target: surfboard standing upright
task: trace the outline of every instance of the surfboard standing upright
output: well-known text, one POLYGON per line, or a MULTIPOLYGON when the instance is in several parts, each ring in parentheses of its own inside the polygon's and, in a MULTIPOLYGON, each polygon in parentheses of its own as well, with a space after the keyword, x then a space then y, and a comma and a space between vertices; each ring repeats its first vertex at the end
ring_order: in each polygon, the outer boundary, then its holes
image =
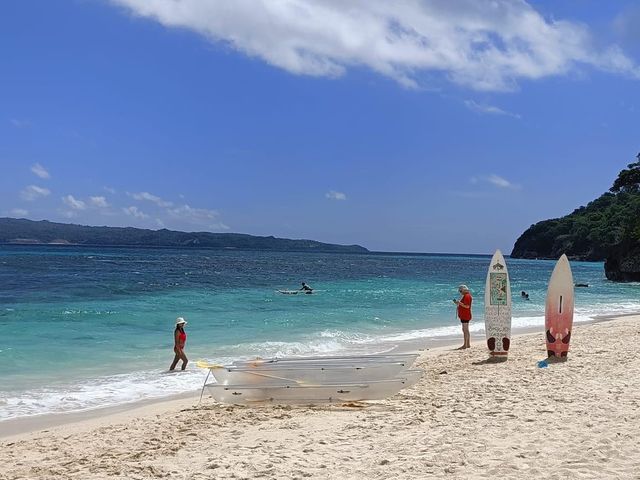
POLYGON ((506 265, 502 253, 498 249, 493 256, 487 274, 485 290, 485 327, 487 339, 487 345, 492 355, 507 356, 510 345, 512 312, 510 281, 506 265))
POLYGON ((563 254, 557 262, 551 276, 548 287, 545 310, 545 322, 547 353, 549 357, 566 357, 568 353, 573 321, 574 307, 574 287, 572 274, 568 258, 563 254))

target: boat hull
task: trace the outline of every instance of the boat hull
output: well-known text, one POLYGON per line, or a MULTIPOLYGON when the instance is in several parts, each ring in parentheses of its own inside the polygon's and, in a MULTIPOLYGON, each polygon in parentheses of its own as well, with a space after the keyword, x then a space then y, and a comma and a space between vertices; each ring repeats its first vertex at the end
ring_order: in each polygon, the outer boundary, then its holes
POLYGON ((211 367, 210 371, 218 383, 225 385, 255 384, 260 385, 271 384, 294 383, 322 384, 333 383, 357 383, 364 380, 371 381, 390 379, 396 377, 406 368, 404 363, 397 362, 391 363, 371 363, 359 365, 325 364, 292 364, 287 362, 280 364, 273 364, 266 366, 231 366, 211 367))
POLYGON ((206 384, 208 390, 216 401, 229 404, 256 404, 260 403, 291 404, 345 403, 343 402, 381 400, 395 395, 402 389, 412 386, 421 378, 422 370, 412 370, 404 373, 400 377, 387 380, 371 381, 359 383, 337 383, 313 385, 307 384, 272 384, 259 386, 253 385, 236 385, 206 384))

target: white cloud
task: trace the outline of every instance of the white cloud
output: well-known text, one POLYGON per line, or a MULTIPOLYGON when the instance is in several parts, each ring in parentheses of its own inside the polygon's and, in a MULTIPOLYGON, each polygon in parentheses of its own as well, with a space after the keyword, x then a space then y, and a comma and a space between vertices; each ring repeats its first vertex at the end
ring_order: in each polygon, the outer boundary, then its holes
POLYGON ((109 205, 104 196, 91 196, 90 199, 91 204, 96 207, 101 208, 105 208, 109 207, 109 205))
POLYGON ((15 217, 25 217, 29 214, 28 210, 20 208, 15 208, 10 211, 10 215, 14 216, 15 217))
POLYGON ((26 128, 31 126, 31 122, 27 120, 23 120, 12 118, 10 121, 13 126, 17 128, 26 128))
POLYGON ((50 174, 48 172, 41 164, 37 163, 35 165, 31 166, 31 170, 34 174, 43 179, 47 179, 50 178, 50 174))
POLYGON ((326 198, 333 200, 346 200, 347 198, 346 194, 341 192, 333 191, 334 190, 327 192, 325 195, 326 198))
POLYGON ((33 201, 41 197, 46 197, 51 193, 49 189, 41 187, 34 185, 30 185, 21 191, 21 198, 27 201, 33 201))
POLYGON ((291 0, 269 1, 243 0, 110 0, 136 15, 154 20, 168 27, 191 29, 214 42, 221 43, 294 74, 331 77, 343 75, 349 67, 365 67, 409 87, 421 86, 427 77, 432 82, 442 79, 478 90, 512 90, 519 80, 564 75, 584 66, 640 79, 640 67, 616 45, 601 46, 586 24, 545 17, 524 0, 325 0, 291 0))
POLYGON ((506 189, 519 190, 521 186, 510 181, 502 177, 495 174, 491 174, 487 176, 473 177, 469 180, 473 184, 477 184, 482 181, 483 182, 489 183, 500 188, 506 189))
POLYGON ((166 207, 172 207, 173 203, 169 201, 166 201, 159 197, 155 195, 151 194, 147 192, 141 192, 137 193, 128 193, 128 195, 136 200, 143 201, 149 201, 156 204, 157 206, 165 208, 166 207))
POLYGON ((116 190, 115 189, 110 187, 104 186, 103 189, 107 192, 113 195, 114 194, 116 194, 116 190))
POLYGON ((228 230, 231 228, 218 220, 220 215, 218 211, 214 210, 199 208, 195 208, 185 204, 184 205, 172 208, 166 210, 167 214, 174 219, 194 225, 204 227, 210 230, 228 230))
POLYGON ((171 216, 178 217, 184 219, 188 219, 193 221, 206 222, 216 219, 220 214, 216 210, 212 210, 197 208, 193 208, 186 204, 175 208, 169 209, 167 211, 171 216))
POLYGON ((493 174, 492 174, 487 177, 488 181, 493 184, 501 188, 508 188, 512 189, 515 188, 519 188, 518 186, 512 183, 506 179, 497 175, 493 174))
MULTIPOLYGON (((154 219, 155 224, 161 228, 173 228, 182 229, 189 226, 196 226, 211 231, 213 230, 218 231, 228 230, 231 228, 219 220, 220 215, 218 211, 210 209, 192 207, 188 204, 176 205, 172 202, 161 198, 148 192, 141 192, 133 193, 127 192, 128 196, 136 200, 150 202, 164 209, 160 212, 155 212, 154 219)), ((123 208, 123 212, 130 216, 141 219, 151 218, 148 214, 144 213, 134 206, 123 208)))
POLYGON ((86 204, 82 201, 75 198, 71 195, 69 195, 62 197, 62 199, 63 203, 74 210, 82 210, 86 209, 86 204))
POLYGON ((504 110, 492 105, 480 104, 472 100, 466 100, 464 103, 469 109, 475 112, 482 114, 503 115, 508 116, 519 119, 522 117, 518 114, 512 113, 504 110))
POLYGON ((209 227, 211 230, 222 231, 226 231, 230 230, 230 227, 227 225, 221 222, 217 222, 217 223, 210 224, 209 227))
POLYGON ((146 214, 141 211, 135 206, 131 206, 122 209, 125 214, 139 219, 145 219, 149 217, 150 216, 146 214))

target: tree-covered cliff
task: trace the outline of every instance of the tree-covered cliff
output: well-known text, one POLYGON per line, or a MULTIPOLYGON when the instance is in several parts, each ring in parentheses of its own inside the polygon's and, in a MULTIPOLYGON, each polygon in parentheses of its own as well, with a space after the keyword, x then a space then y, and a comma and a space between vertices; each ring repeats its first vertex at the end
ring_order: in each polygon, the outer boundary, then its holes
POLYGON ((214 248, 257 250, 331 252, 343 252, 362 253, 369 252, 366 248, 356 245, 345 246, 318 242, 311 240, 296 240, 231 233, 185 232, 166 230, 151 230, 134 228, 108 227, 96 227, 21 219, 0 218, 0 243, 25 244, 63 244, 107 246, 166 247, 214 248))
POLYGON ((511 256, 515 258, 558 258, 563 252, 572 258, 587 260, 606 260, 605 270, 608 278, 616 280, 640 280, 640 153, 636 162, 630 164, 619 173, 618 177, 609 191, 587 205, 579 208, 565 217, 542 221, 533 225, 522 234, 515 243, 511 256))

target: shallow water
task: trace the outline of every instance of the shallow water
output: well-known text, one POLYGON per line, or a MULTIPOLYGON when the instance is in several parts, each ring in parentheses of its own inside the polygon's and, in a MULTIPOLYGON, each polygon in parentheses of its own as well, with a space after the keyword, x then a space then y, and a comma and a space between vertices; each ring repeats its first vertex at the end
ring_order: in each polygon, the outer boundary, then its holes
MULTIPOLYGON (((190 358, 225 362, 238 357, 351 352, 373 352, 404 340, 426 341, 436 337, 460 334, 452 299, 457 297, 457 284, 466 283, 475 295, 473 331, 482 332, 483 289, 490 256, 438 255, 361 255, 156 249, 1 246, 0 255, 0 361, 0 420, 33 414, 86 409, 178 393, 199 388, 205 375, 193 365, 184 373, 164 374, 172 358, 174 318, 181 315, 187 319, 187 352, 190 358), (296 289, 304 280, 316 289, 313 295, 282 295, 276 289, 296 289)), ((571 262, 575 282, 590 284, 589 288, 576 288, 576 321, 584 321, 597 314, 640 311, 639 285, 607 282, 601 263, 571 262)), ((545 289, 554 261, 508 260, 513 295, 514 327, 543 325, 545 289), (530 302, 518 297, 521 289, 529 292, 530 302)))

